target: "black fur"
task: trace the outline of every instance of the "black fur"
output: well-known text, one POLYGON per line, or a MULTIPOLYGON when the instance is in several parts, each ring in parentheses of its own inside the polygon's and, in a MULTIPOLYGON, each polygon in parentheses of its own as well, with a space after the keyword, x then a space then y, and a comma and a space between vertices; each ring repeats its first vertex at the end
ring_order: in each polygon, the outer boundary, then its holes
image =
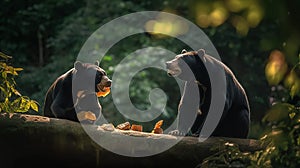
MULTIPOLYGON (((101 113, 101 106, 98 101, 96 94, 99 90, 97 86, 101 81, 106 74, 104 70, 99 67, 99 63, 97 61, 95 64, 87 63, 83 63, 78 61, 74 63, 74 68, 71 69, 64 74, 57 78, 48 90, 45 97, 44 108, 44 116, 51 117, 66 119, 78 122, 78 120, 76 112, 80 112, 80 110, 92 111, 96 115, 97 119, 101 113), (81 91, 83 96, 76 95, 81 91), (72 93, 76 94, 73 99, 72 93)), ((110 86, 111 82, 109 79, 106 86, 110 86)))
POLYGON ((190 116, 195 116, 196 120, 190 129, 191 134, 198 136, 202 128, 211 104, 211 84, 208 72, 203 61, 207 62, 217 69, 224 69, 226 81, 226 91, 224 92, 226 98, 225 105, 221 119, 211 136, 216 136, 240 138, 245 138, 248 136, 250 120, 250 109, 246 93, 232 72, 226 65, 214 58, 206 54, 204 50, 188 52, 184 51, 173 60, 166 63, 168 69, 172 69, 171 64, 176 60, 180 69, 182 70, 178 77, 180 79, 186 81, 184 90, 184 94, 181 99, 181 103, 179 105, 179 112, 178 130, 172 131, 171 134, 180 135, 184 132, 186 132, 187 123, 183 123, 182 117, 183 113, 189 113, 190 116), (198 86, 200 98, 200 107, 201 113, 197 113, 196 110, 192 112, 182 112, 183 106, 188 106, 188 102, 192 101, 193 89, 194 86, 198 86), (187 71, 183 64, 187 64, 192 71, 196 79, 196 83, 191 77, 186 74, 187 71))

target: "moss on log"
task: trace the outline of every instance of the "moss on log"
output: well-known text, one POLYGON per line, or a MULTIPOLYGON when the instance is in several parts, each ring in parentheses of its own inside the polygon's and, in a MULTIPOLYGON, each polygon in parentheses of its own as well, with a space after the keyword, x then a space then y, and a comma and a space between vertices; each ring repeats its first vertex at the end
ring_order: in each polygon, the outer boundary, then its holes
MULTIPOLYGON (((258 140, 248 139, 222 138, 210 138, 203 142, 199 142, 197 137, 185 137, 174 146, 163 152, 155 155, 143 157, 132 157, 124 156, 108 151, 93 141, 83 128, 82 124, 62 119, 57 119, 34 115, 0 113, 0 167, 92 167, 168 167, 172 166, 177 167, 195 167, 200 164, 204 158, 216 152, 211 148, 226 142, 235 143, 239 145, 240 150, 247 152, 253 152, 263 148, 258 140)), ((124 148, 124 143, 129 147, 134 147, 129 145, 136 145, 120 136, 124 133, 104 131, 97 126, 84 126, 91 131, 95 131, 105 138, 104 139, 114 144, 116 148, 124 148)), ((148 136, 147 141, 143 146, 144 148, 138 150, 146 150, 154 144, 163 143, 176 140, 176 137, 168 135, 160 135, 146 134, 142 136, 148 136)), ((128 135, 131 136, 140 136, 138 135, 128 135)), ((125 134, 132 134, 127 132, 125 134)))

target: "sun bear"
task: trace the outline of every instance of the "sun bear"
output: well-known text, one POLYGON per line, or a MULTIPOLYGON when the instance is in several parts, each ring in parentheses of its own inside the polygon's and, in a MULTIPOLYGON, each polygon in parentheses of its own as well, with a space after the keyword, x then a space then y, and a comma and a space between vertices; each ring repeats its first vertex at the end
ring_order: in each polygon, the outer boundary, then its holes
POLYGON ((213 68, 218 69, 218 68, 224 70, 226 83, 224 94, 225 103, 223 112, 220 120, 216 127, 210 136, 241 138, 247 138, 249 130, 250 118, 250 110, 247 96, 245 91, 231 70, 224 64, 220 61, 205 53, 204 49, 199 49, 201 50, 188 52, 182 49, 182 53, 176 56, 173 60, 166 62, 167 72, 169 76, 177 77, 185 82, 185 87, 178 108, 178 118, 177 129, 170 132, 170 134, 183 136, 188 135, 192 135, 199 136, 202 129, 210 108, 212 95, 212 90, 210 77, 204 62, 209 63, 213 68), (199 90, 199 94, 196 94, 200 97, 198 107, 199 108, 191 111, 187 110, 183 110, 183 106, 190 106, 189 102, 193 101, 192 96, 195 94, 191 88, 195 86, 199 90), (189 115, 195 118, 190 128, 183 119, 183 115, 189 115), (189 70, 193 75, 187 75, 189 70))
POLYGON ((106 95, 110 91, 111 81, 108 77, 106 73, 103 69, 99 67, 99 63, 95 61, 95 64, 89 63, 83 63, 77 60, 74 64, 74 68, 71 69, 64 74, 57 78, 49 88, 47 92, 45 97, 44 108, 44 116, 51 117, 66 119, 78 122, 90 123, 92 124, 100 117, 101 111, 101 106, 98 100, 99 95, 106 95))

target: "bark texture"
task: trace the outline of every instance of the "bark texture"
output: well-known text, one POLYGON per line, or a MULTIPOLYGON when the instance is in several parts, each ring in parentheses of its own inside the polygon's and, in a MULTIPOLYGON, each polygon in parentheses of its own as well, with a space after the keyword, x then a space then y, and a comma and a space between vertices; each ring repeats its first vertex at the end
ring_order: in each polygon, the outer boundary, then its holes
POLYGON ((252 152, 263 148, 258 140, 248 139, 218 138, 210 138, 200 143, 197 137, 185 137, 179 140, 178 137, 162 134, 140 133, 133 131, 107 131, 100 126, 90 125, 83 126, 79 123, 74 122, 62 119, 57 119, 34 115, 0 113, 0 167, 74 167, 175 167, 195 167, 200 164, 204 158, 216 152, 213 148, 226 142, 232 142, 238 144, 241 151, 252 152), (93 140, 93 138, 101 137, 101 142, 113 144, 114 149, 126 150, 131 149, 130 153, 137 156, 146 152, 150 149, 159 153, 154 155, 141 157, 132 157, 120 155, 110 151, 100 145, 93 140), (164 152, 159 152, 163 146, 171 143, 176 144, 164 152), (90 132, 98 136, 96 137, 90 136, 90 132), (143 138, 144 140, 136 140, 136 138, 143 138))

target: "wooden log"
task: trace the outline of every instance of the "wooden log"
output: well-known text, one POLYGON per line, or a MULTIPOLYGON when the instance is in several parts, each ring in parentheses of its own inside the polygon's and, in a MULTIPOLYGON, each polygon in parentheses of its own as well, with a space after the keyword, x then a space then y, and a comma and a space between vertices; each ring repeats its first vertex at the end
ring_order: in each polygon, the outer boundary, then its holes
POLYGON ((204 158, 214 153, 213 147, 229 142, 238 144, 241 150, 247 152, 253 152, 262 149, 261 143, 257 140, 249 139, 221 138, 210 138, 200 143, 196 137, 185 137, 179 141, 176 145, 165 151, 154 155, 142 157, 130 157, 117 154, 106 149, 97 143, 87 134, 85 130, 93 131, 102 136, 102 141, 108 141, 113 144, 116 149, 127 148, 132 148, 134 152, 143 152, 143 150, 147 150, 154 145, 158 145, 162 143, 171 142, 178 138, 170 135, 145 133, 139 134, 135 132, 105 131, 98 126, 88 125, 84 126, 84 130, 80 123, 70 121, 62 119, 51 118, 35 115, 0 113, 0 167, 144 167, 195 167, 200 164, 204 158), (123 138, 125 133, 128 137, 135 136, 146 136, 147 140, 141 144, 142 148, 138 147, 140 144, 133 143, 131 138, 123 138))

